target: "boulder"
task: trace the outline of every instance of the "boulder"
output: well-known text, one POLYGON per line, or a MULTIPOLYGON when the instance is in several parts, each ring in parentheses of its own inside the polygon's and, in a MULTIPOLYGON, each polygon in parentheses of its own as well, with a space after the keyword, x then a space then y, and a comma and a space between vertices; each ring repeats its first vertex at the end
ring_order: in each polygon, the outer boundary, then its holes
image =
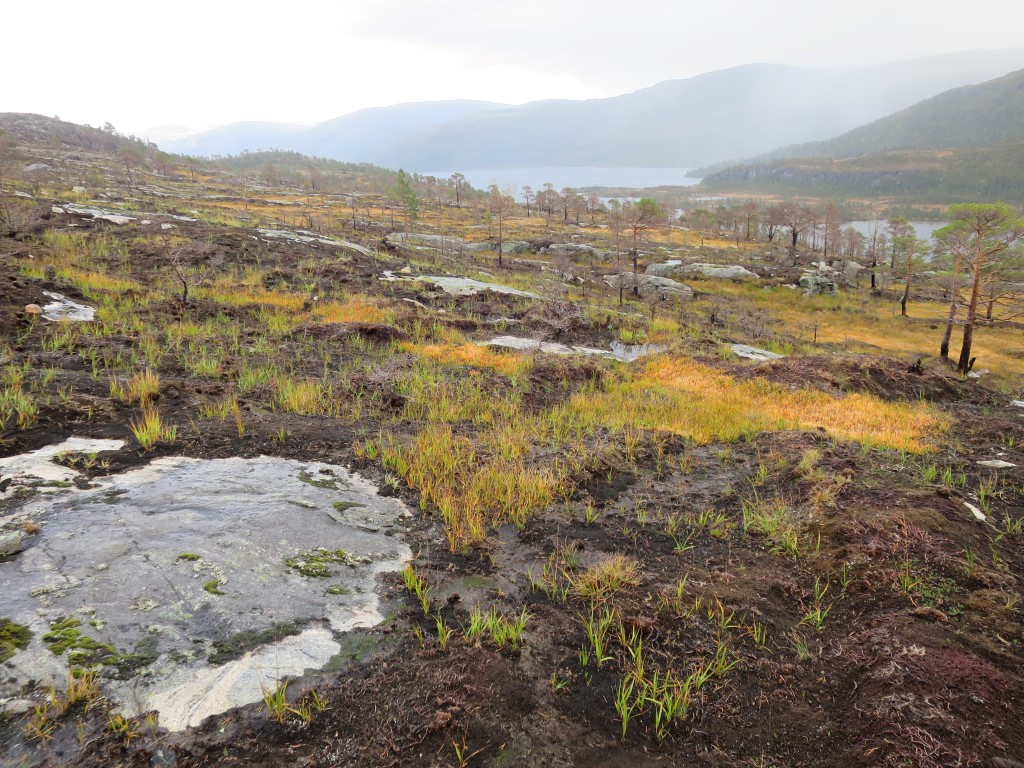
POLYGON ((766 350, 742 344, 731 344, 731 351, 738 357, 761 362, 783 358, 783 355, 766 350))
POLYGON ((707 263, 695 263, 675 268, 675 273, 683 275, 692 275, 715 279, 734 280, 759 280, 759 275, 739 265, 723 265, 707 263))
POLYGON ((573 243, 555 243, 542 249, 540 252, 550 256, 575 258, 577 257, 592 258, 599 258, 603 256, 607 253, 588 245, 573 243))
MULTIPOLYGON (((502 243, 502 255, 513 255, 529 253, 530 249, 529 243, 523 241, 507 240, 502 243)), ((497 243, 485 242, 479 242, 466 245, 466 250, 475 253, 489 251, 497 252, 497 243)))
POLYGON ((12 531, 4 533, 0 533, 0 557, 4 557, 16 554, 24 549, 25 534, 20 531, 12 531))
POLYGON ((681 266, 681 261, 673 259, 663 263, 654 263, 647 266, 645 270, 645 274, 662 277, 669 277, 674 273, 677 267, 681 266))
MULTIPOLYGON (((690 287, 669 278, 644 274, 636 275, 636 286, 641 297, 674 298, 692 299, 695 294, 690 287)), ((634 275, 630 273, 619 273, 605 276, 604 280, 611 287, 617 289, 622 285, 625 290, 631 290, 634 286, 634 275)))
POLYGON ((817 273, 808 272, 803 274, 799 279, 799 286, 807 290, 807 296, 820 295, 836 295, 837 291, 837 282, 830 277, 817 273))

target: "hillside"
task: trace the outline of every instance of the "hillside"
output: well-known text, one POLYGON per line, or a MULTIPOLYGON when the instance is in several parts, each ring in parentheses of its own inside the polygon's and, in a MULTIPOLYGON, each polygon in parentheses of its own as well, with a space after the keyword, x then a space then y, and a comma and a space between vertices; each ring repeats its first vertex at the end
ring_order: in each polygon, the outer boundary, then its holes
POLYGON ((357 113, 312 128, 243 124, 228 126, 183 142, 164 142, 164 149, 205 155, 231 153, 271 146, 352 161, 363 161, 420 171, 509 167, 604 166, 691 167, 762 153, 780 146, 824 139, 894 112, 950 88, 987 80, 1024 66, 1024 49, 1005 51, 975 51, 860 68, 819 68, 755 64, 660 83, 623 96, 583 101, 542 101, 514 107, 468 102, 442 103, 452 105, 452 115, 430 111, 436 104, 402 105, 357 113))
POLYGON ((945 205, 957 202, 1002 200, 1017 203, 1024 202, 1024 138, 994 146, 940 151, 896 151, 836 160, 829 158, 801 158, 730 167, 707 176, 702 182, 701 189, 718 192, 739 192, 835 198, 894 198, 906 202, 934 203, 945 205))
POLYGON ((801 157, 822 157, 845 158, 896 150, 921 150, 987 146, 1024 136, 1024 69, 981 84, 965 86, 951 90, 829 140, 782 148, 766 155, 765 160, 801 157))
POLYGON ((985 83, 952 90, 830 140, 780 149, 755 162, 734 165, 709 173, 702 182, 708 189, 842 196, 889 196, 945 203, 964 199, 1024 201, 1024 69, 985 83))
POLYGON ((100 152, 114 152, 124 146, 140 146, 140 142, 109 131, 68 122, 35 114, 6 112, 0 112, 0 131, 12 138, 17 143, 28 147, 39 146, 52 148, 79 149, 100 152))
POLYGON ((417 768, 599 767, 1018 768, 1024 683, 1024 289, 1009 283, 969 343, 978 379, 955 374, 937 355, 950 297, 966 274, 914 273, 907 318, 894 311, 904 265, 869 257, 862 237, 827 246, 809 230, 794 240, 754 219, 698 218, 684 226, 667 216, 629 234, 618 211, 598 207, 580 220, 434 192, 420 195, 417 216, 370 190, 360 167, 283 153, 252 153, 213 163, 84 147, 105 137, 46 118, 20 116, 20 139, 0 141, 9 172, 0 184, 0 766, 39 768, 270 766, 417 768))

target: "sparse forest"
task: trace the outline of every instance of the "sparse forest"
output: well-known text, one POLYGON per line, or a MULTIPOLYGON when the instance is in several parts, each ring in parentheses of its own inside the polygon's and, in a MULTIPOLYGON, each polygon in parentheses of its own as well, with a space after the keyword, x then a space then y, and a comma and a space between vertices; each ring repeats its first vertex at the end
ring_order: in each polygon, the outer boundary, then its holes
POLYGON ((204 160, 168 154, 114 132, 22 115, 0 117, 0 663, 0 754, 5 765, 36 766, 659 766, 1017 766, 1024 747, 1019 708, 1024 696, 1024 318, 1024 226, 1020 209, 979 196, 975 203, 901 208, 899 199, 850 200, 838 193, 708 198, 707 189, 558 189, 541 176, 522 189, 472 189, 461 172, 443 178, 273 151, 204 160), (929 239, 914 222, 945 222, 929 239))

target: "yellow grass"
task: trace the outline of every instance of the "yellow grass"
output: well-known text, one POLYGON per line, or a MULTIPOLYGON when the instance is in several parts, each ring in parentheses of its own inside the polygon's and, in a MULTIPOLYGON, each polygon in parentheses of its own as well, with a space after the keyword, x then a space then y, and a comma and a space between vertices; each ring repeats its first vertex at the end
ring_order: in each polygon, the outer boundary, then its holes
POLYGON ((388 322, 392 319, 391 314, 369 302, 364 296, 354 296, 342 303, 330 301, 321 303, 314 307, 312 314, 315 319, 323 323, 341 323, 356 322, 377 323, 388 322))
POLYGON ((532 361, 529 357, 515 353, 499 352, 491 348, 470 343, 460 345, 403 343, 399 346, 402 351, 409 352, 443 365, 463 365, 478 368, 488 368, 506 375, 518 375, 532 367, 532 361))
POLYGON ((233 289, 195 289, 195 294, 219 303, 233 306, 260 305, 268 306, 296 312, 301 310, 306 300, 306 296, 284 292, 250 288, 239 291, 237 287, 233 289))
MULTIPOLYGON (((859 294, 845 293, 835 297, 805 297, 802 292, 783 288, 768 289, 719 281, 707 281, 706 285, 715 293, 740 297, 775 315, 789 331, 809 344, 813 339, 816 327, 818 344, 844 345, 852 351, 881 350, 888 354, 926 357, 937 357, 948 305, 941 302, 911 301, 908 307, 909 318, 901 318, 896 300, 886 301, 859 294)), ((989 368, 1000 375, 1024 375, 1024 336, 1018 329, 977 326, 971 353, 978 358, 976 368, 989 368)), ((951 341, 951 356, 957 357, 963 328, 956 326, 951 341)))
POLYGON ((658 358, 647 365, 639 376, 609 385, 605 390, 575 394, 568 407, 579 419, 619 429, 630 427, 667 430, 703 443, 719 440, 729 441, 762 431, 823 428, 835 437, 885 447, 920 452, 928 448, 928 438, 945 427, 942 418, 926 404, 891 404, 867 395, 851 395, 838 399, 813 389, 791 390, 762 380, 739 381, 708 366, 682 359, 658 358))
POLYGON ((133 280, 121 277, 113 277, 109 274, 72 268, 65 268, 57 273, 82 290, 87 295, 92 295, 97 291, 119 293, 131 290, 138 291, 142 290, 140 284, 133 280))
POLYGON ((453 550, 485 538, 488 527, 511 521, 522 528, 531 515, 546 508, 566 488, 564 476, 557 469, 528 467, 520 461, 480 458, 470 440, 454 434, 448 425, 430 424, 411 442, 401 442, 391 435, 382 436, 379 448, 382 465, 399 473, 411 487, 419 491, 422 505, 435 504, 444 521, 449 542, 453 550))

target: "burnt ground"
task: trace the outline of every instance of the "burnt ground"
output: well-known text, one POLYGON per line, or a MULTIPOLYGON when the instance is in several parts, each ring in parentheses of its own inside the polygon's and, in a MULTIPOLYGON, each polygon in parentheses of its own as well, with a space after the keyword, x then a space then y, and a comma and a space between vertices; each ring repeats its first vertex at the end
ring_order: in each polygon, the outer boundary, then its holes
MULTIPOLYGON (((958 382, 935 365, 920 373, 907 372, 909 361, 822 357, 732 368, 733 373, 834 392, 867 392, 891 400, 932 400, 951 422, 931 459, 843 444, 821 433, 774 432, 729 445, 700 446, 647 434, 635 450, 595 437, 593 466, 576 479, 574 493, 524 525, 499 529, 479 548, 450 553, 439 519, 404 484, 384 485, 409 500, 418 520, 410 537, 418 571, 433 587, 433 613, 427 618, 396 577, 380 586, 397 608, 386 624, 362 634, 348 661, 290 684, 290 699, 297 710, 313 687, 328 700, 325 710, 276 721, 262 704, 238 708, 175 735, 143 724, 132 740, 111 731, 103 706, 68 711, 51 742, 27 742, 22 717, 0 721, 5 764, 51 766, 512 766, 986 766, 1014 768, 1024 765, 1023 558, 1020 535, 1006 532, 1024 515, 1024 474, 1016 467, 994 484, 991 523, 977 523, 964 506, 993 475, 974 463, 1024 440, 1024 423, 996 392, 958 382), (628 660, 617 626, 642 637, 649 669, 688 675, 725 647, 728 669, 693 694, 688 713, 659 739, 652 706, 637 712, 623 740, 613 701, 628 660), (585 569, 615 552, 636 560, 636 581, 604 596, 598 609, 616 612, 607 661, 581 660, 589 602, 571 588, 585 569), (435 615, 460 631, 475 607, 530 613, 522 644, 500 646, 456 633, 445 650, 438 643, 435 615), (779 505, 796 536, 795 546, 744 524, 744 508, 779 505), (547 565, 553 575, 549 590, 535 583, 547 565), (826 612, 818 626, 806 618, 815 609, 826 612)), ((161 366, 158 402, 167 420, 180 425, 177 442, 142 452, 128 428, 138 408, 110 398, 106 377, 94 378, 82 355, 44 349, 45 325, 18 314, 46 288, 84 299, 61 279, 20 277, 20 259, 46 246, 32 236, 4 246, 13 256, 0 257, 0 329, 12 361, 57 369, 54 386, 71 387, 71 396, 42 410, 33 426, 0 434, 0 456, 21 453, 76 435, 125 438, 129 446, 88 472, 118 472, 168 454, 210 457, 270 455, 346 463, 383 483, 385 471, 352 451, 352 442, 393 423, 403 404, 394 380, 413 363, 407 355, 382 356, 378 351, 421 317, 482 339, 504 317, 536 336, 569 343, 609 340, 615 331, 564 303, 536 303, 497 294, 453 299, 420 284, 378 283, 376 274, 404 263, 354 255, 307 270, 316 246, 258 244, 236 230, 195 225, 190 259, 213 266, 249 259, 257 246, 268 286, 309 286, 326 298, 360 290, 380 297, 399 314, 395 326, 303 327, 279 339, 279 354, 312 376, 321 370, 315 358, 303 369, 303 349, 357 335, 363 370, 337 386, 369 403, 358 421, 283 413, 258 389, 238 400, 248 429, 241 437, 231 419, 194 421, 198 408, 225 396, 239 361, 228 358, 220 378, 195 377, 169 357, 161 366)), ((607 373, 603 362, 542 358, 532 372, 526 405, 547 407, 607 373)), ((197 300, 153 302, 138 310, 153 325, 230 313, 245 329, 255 326, 255 312, 197 300)), ((133 274, 142 282, 166 275, 168 255, 154 246, 133 260, 133 274)), ((90 340, 99 355, 132 347, 129 337, 90 340)), ((128 242, 132 227, 103 231, 128 242)))

